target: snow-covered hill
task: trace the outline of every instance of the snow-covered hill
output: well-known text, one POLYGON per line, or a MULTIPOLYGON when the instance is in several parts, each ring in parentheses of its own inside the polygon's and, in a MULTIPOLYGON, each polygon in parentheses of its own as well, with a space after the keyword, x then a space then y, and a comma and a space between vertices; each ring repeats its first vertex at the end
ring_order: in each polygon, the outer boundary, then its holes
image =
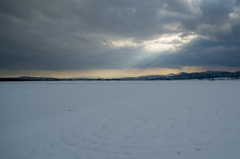
POLYGON ((240 84, 239 80, 231 81, 231 80, 226 81, 90 81, 42 82, 6 82, 0 83, 0 158, 5 159, 44 159, 42 158, 54 159, 58 158, 65 159, 159 159, 189 158, 200 159, 206 158, 217 159, 238 159, 240 155, 239 146, 240 148, 240 100, 239 96, 240 84))

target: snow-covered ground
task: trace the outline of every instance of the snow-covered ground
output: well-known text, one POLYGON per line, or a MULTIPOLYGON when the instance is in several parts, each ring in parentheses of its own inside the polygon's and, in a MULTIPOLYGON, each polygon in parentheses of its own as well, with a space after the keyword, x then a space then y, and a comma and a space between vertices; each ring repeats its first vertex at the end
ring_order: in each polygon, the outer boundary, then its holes
POLYGON ((240 152, 240 80, 234 81, 93 81, 85 82, 81 81, 77 82, 4 82, 0 83, 0 159, 103 159, 207 159, 239 159, 240 152))

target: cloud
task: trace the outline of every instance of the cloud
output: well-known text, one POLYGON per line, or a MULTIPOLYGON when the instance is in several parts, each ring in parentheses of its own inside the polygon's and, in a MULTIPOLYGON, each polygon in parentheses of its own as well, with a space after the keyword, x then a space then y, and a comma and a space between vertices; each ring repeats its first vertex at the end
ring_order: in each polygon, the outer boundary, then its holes
POLYGON ((202 67, 200 66, 208 67, 210 68, 214 66, 235 67, 240 67, 239 59, 240 59, 239 47, 236 45, 238 44, 231 41, 225 42, 221 42, 207 39, 203 38, 197 38, 192 41, 184 46, 179 52, 170 54, 168 53, 157 55, 153 58, 151 60, 143 62, 143 63, 138 65, 137 67, 147 68, 156 67, 160 67, 175 68, 193 66, 197 66, 202 67))
POLYGON ((1 25, 0 34, 0 69, 23 70, 29 69, 34 70, 65 70, 106 69, 141 68, 159 67, 170 68, 177 68, 185 66, 204 66, 213 65, 239 67, 239 54, 240 50, 239 46, 240 38, 240 6, 239 0, 231 0, 227 1, 221 0, 162 0, 158 1, 152 0, 148 1, 144 0, 123 0, 119 1, 105 0, 75 0, 63 1, 65 0, 39 1, 26 0, 20 1, 10 1, 4 0, 0 2, 0 21, 1 25))

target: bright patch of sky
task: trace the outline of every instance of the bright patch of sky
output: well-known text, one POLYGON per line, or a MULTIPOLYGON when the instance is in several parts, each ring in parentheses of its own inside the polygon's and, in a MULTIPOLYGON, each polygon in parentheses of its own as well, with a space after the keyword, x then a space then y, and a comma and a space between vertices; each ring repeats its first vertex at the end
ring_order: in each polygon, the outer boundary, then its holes
POLYGON ((199 36, 193 33, 188 33, 188 35, 185 35, 185 33, 179 33, 175 34, 166 34, 159 36, 159 37, 148 40, 138 41, 138 42, 134 40, 134 38, 123 39, 117 40, 107 40, 101 43, 104 45, 111 47, 119 48, 124 47, 130 47, 137 48, 135 47, 143 48, 143 50, 147 53, 159 53, 170 52, 174 52, 180 49, 181 49, 181 47, 190 42, 194 39, 198 37, 199 36))

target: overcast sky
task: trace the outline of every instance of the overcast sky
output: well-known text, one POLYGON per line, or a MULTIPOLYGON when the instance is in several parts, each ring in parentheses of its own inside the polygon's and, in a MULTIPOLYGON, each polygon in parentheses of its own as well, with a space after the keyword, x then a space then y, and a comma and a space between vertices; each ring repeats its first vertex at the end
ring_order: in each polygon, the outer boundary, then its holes
POLYGON ((122 76, 127 75, 143 75, 140 73, 157 74, 156 70, 161 74, 188 70, 208 70, 213 69, 217 70, 226 69, 230 71, 234 71, 240 69, 240 0, 0 0, 0 70, 1 76, 27 75, 50 75, 54 76, 59 75, 64 75, 74 76, 70 72, 74 73, 79 76, 101 76, 101 74, 110 74, 105 76, 122 76), (53 72, 49 74, 45 72, 53 72))

